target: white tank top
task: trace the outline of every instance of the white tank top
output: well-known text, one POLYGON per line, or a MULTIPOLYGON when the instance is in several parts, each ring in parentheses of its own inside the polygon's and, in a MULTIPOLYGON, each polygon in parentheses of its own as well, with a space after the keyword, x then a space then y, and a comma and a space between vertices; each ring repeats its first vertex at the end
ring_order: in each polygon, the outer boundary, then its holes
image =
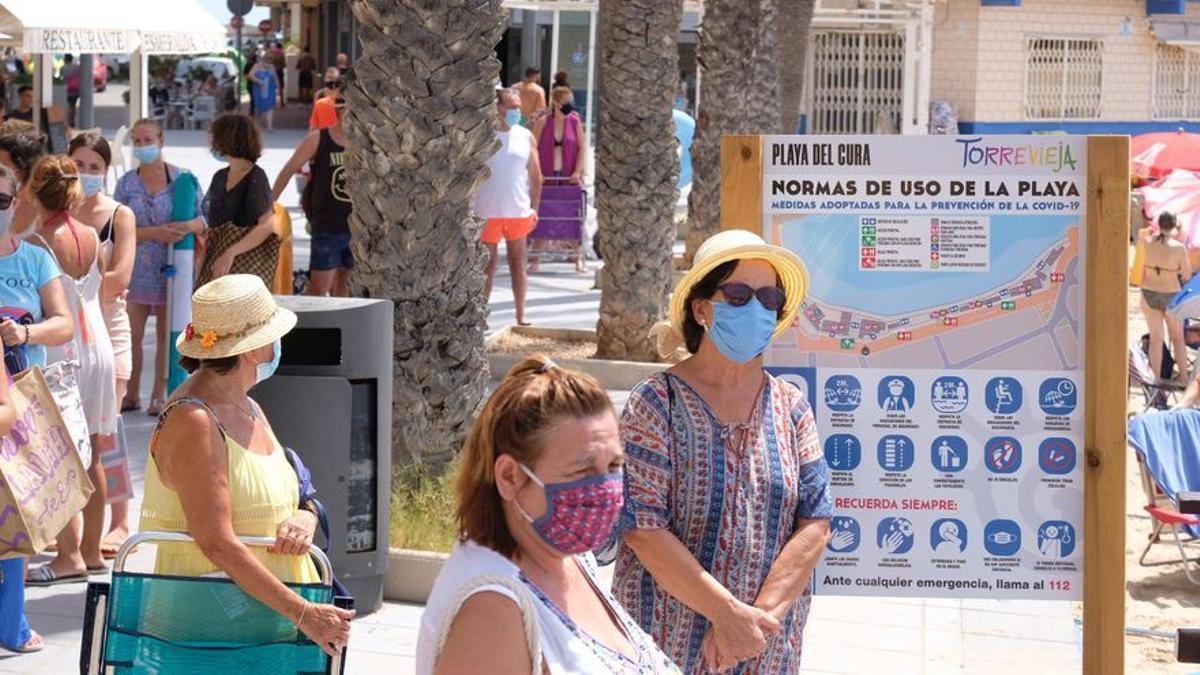
POLYGON ((491 176, 479 188, 474 201, 475 214, 484 219, 511 218, 525 218, 534 212, 531 206, 528 166, 534 147, 532 132, 522 126, 514 126, 507 132, 497 132, 496 136, 501 142, 501 148, 486 162, 491 176))
MULTIPOLYGON (((637 662, 617 654, 574 625, 537 587, 527 580, 515 564, 492 549, 467 541, 456 546, 439 574, 422 615, 416 655, 417 675, 433 675, 437 635, 451 603, 462 588, 474 578, 485 575, 507 577, 525 585, 533 596, 537 614, 539 639, 546 669, 552 674, 607 673, 650 675, 676 674, 680 672, 598 581, 594 557, 590 554, 575 557, 597 592, 616 618, 638 654, 637 662)), ((485 585, 474 589, 471 594, 488 591, 498 593, 517 601, 513 591, 501 585, 485 585)))

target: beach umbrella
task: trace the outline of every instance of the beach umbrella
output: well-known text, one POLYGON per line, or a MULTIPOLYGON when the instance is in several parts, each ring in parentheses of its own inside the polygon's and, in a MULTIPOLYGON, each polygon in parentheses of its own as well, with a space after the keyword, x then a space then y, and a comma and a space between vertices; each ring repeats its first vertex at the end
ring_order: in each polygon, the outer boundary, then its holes
POLYGON ((1200 249, 1200 176, 1188 170, 1175 170, 1157 183, 1137 189, 1143 195, 1143 211, 1154 223, 1162 212, 1169 212, 1175 214, 1179 228, 1177 238, 1190 249, 1200 249))
POLYGON ((1158 132, 1143 134, 1132 138, 1130 146, 1131 164, 1134 175, 1156 179, 1163 177, 1178 169, 1200 171, 1200 135, 1179 130, 1170 132, 1158 132))

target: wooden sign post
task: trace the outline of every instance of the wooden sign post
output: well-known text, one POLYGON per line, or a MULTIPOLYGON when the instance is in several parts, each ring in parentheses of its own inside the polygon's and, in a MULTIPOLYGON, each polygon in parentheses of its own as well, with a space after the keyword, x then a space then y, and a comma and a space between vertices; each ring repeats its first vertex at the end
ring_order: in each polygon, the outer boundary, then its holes
MULTIPOLYGON (((799 137, 728 136, 722 139, 721 228, 755 230, 771 243, 791 246, 801 257, 818 255, 796 241, 827 243, 819 258, 806 258, 815 293, 844 287, 821 276, 879 279, 879 271, 930 289, 929 280, 946 279, 936 289, 974 279, 1016 278, 1015 285, 980 291, 939 311, 884 320, 854 302, 807 301, 794 333, 777 340, 793 363, 769 353, 768 366, 807 381, 820 425, 833 406, 829 372, 860 389, 842 406, 838 435, 858 440, 860 454, 833 485, 835 500, 847 485, 877 489, 884 499, 897 484, 910 485, 904 493, 959 494, 959 514, 911 515, 905 529, 920 544, 900 551, 890 540, 876 573, 917 578, 928 567, 930 580, 952 579, 961 571, 964 591, 907 593, 927 597, 1083 599, 1083 673, 1122 673, 1124 668, 1129 137, 799 137), (989 322, 1040 309, 1048 325, 1024 344, 1031 360, 1061 358, 1061 367, 995 365, 1007 345, 991 348, 974 360, 946 355, 940 371, 913 356, 911 378, 893 376, 902 372, 913 342, 936 333, 938 341, 956 341, 960 356, 972 338, 953 334, 989 322), (944 430, 959 416, 969 460, 940 467, 922 425, 944 430), (1017 391, 1014 410, 1002 416, 1001 403, 981 405, 996 380, 1011 380, 1017 391), (875 400, 877 381, 881 407, 886 386, 893 398, 909 398, 902 414, 880 412, 875 400), (901 437, 917 447, 907 466, 888 467, 901 437), (1013 223, 1041 235, 1039 240, 1000 241, 1013 223), (992 453, 994 441, 1011 442, 1017 465, 1005 464, 1012 453, 992 453), (945 492, 950 476, 968 476, 960 493, 945 492), (936 548, 939 527, 960 550, 936 548), (895 417, 904 433, 873 431, 895 417), (1022 592, 1010 581, 1025 571, 1029 580, 1022 592), (1060 517, 1052 512, 1069 501, 1076 511, 1060 517), (957 394, 945 394, 945 381, 963 383, 957 394), (820 237, 837 228, 850 230, 846 238, 820 237), (1082 517, 1082 546, 1070 520, 1082 517), (1028 268, 1002 263, 1001 251, 1028 268), (892 434, 879 439, 877 476, 874 434, 892 434), (836 252, 836 245, 853 246, 849 257, 836 252), (1078 307, 1067 318, 1060 318, 1063 306, 1078 307), (1055 344, 1057 357, 1047 357, 1045 345, 1055 344), (1066 382, 1056 393, 1046 385, 1066 382)), ((861 556, 881 555, 884 522, 901 520, 894 511, 843 519, 854 524, 839 544, 861 556)), ((817 592, 843 592, 823 585, 819 569, 817 592)))

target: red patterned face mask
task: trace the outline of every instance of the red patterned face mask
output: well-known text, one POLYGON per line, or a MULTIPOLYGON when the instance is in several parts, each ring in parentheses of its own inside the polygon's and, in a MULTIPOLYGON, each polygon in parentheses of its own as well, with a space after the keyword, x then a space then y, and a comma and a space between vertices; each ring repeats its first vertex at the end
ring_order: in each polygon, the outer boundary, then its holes
POLYGON ((565 483, 546 484, 522 463, 521 469, 536 483, 545 490, 548 511, 541 517, 534 520, 518 503, 514 502, 521 513, 531 524, 536 533, 551 547, 566 555, 576 555, 591 551, 605 543, 624 505, 623 473, 616 472, 565 483))

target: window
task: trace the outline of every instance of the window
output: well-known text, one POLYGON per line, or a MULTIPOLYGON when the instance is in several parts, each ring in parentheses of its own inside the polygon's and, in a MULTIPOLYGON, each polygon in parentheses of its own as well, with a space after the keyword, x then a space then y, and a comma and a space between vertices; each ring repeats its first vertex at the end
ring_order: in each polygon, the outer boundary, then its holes
POLYGON ((811 84, 809 122, 812 134, 876 134, 899 133, 903 121, 905 38, 903 33, 887 32, 814 31, 811 36, 812 56, 809 75, 811 84))
POLYGON ((1169 45, 1160 44, 1157 49, 1155 64, 1152 115, 1154 119, 1193 119, 1200 118, 1200 54, 1169 45))
POLYGON ((1102 94, 1103 46, 1100 40, 1072 38, 1031 38, 1027 44, 1027 56, 1025 102, 1026 119, 1075 119, 1098 118, 1101 112, 1102 94))

